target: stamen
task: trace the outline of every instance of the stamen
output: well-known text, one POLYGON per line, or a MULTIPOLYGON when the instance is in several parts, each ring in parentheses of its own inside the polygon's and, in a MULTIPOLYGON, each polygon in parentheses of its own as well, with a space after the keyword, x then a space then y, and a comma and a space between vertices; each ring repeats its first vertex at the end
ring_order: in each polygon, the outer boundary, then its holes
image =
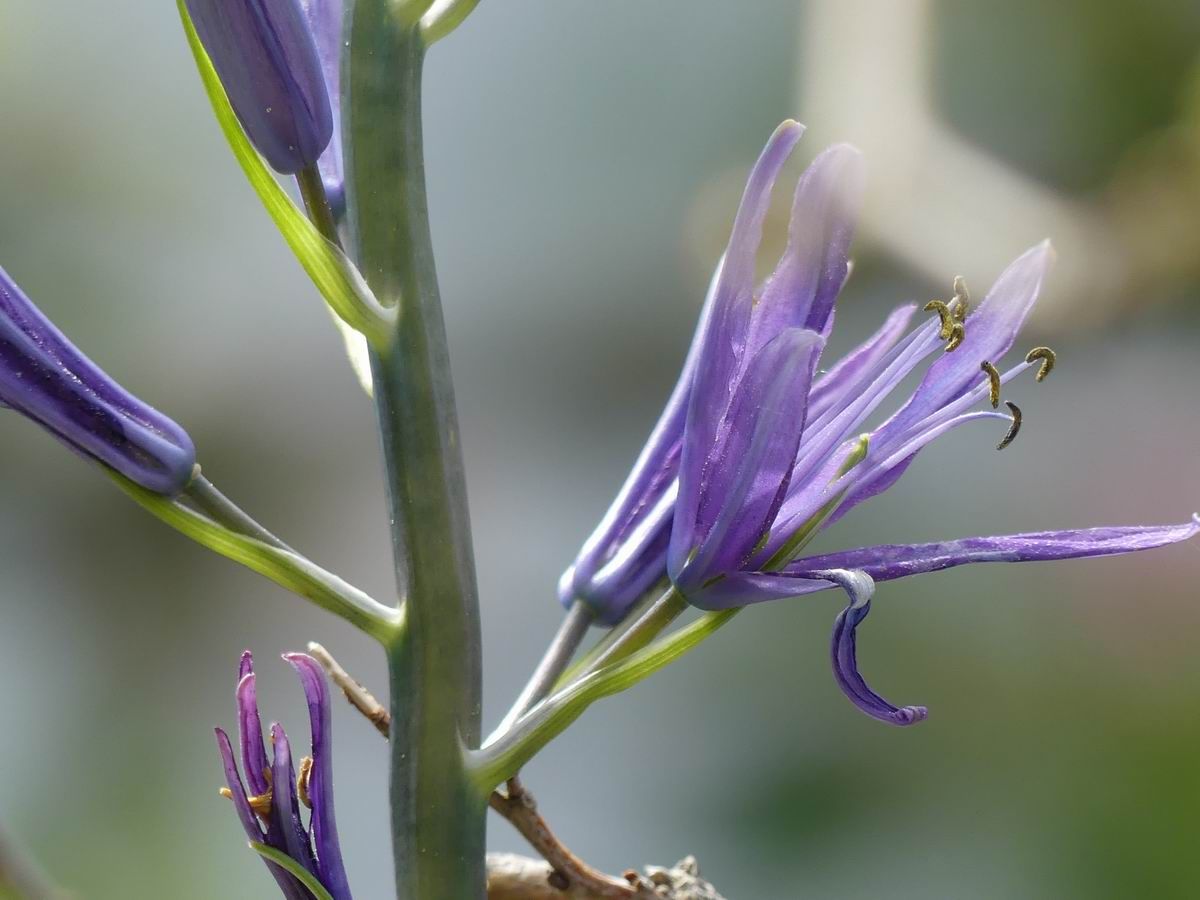
POLYGON ((970 295, 963 276, 956 276, 953 283, 954 296, 954 300, 957 301, 953 313, 955 321, 961 322, 965 322, 967 316, 970 308, 970 295))
POLYGON ((922 308, 927 312, 937 312, 941 322, 941 328, 938 336, 943 340, 947 340, 951 338, 954 321, 953 315, 947 303, 939 300, 931 300, 922 308))
POLYGON ((1040 346, 1031 350, 1026 357, 1026 362, 1031 363, 1037 360, 1041 360, 1041 365, 1036 375, 1036 381, 1041 382, 1054 368, 1056 361, 1056 354, 1050 347, 1040 346))
POLYGON ((296 784, 298 797, 302 803, 310 809, 313 807, 309 794, 309 782, 314 759, 310 756, 306 756, 301 759, 296 784))
POLYGON ((946 353, 952 352, 960 346, 965 338, 965 328, 962 322, 953 322, 948 344, 945 348, 946 353))
MULTIPOLYGON (((250 808, 261 818, 265 820, 269 817, 271 809, 272 799, 272 791, 268 790, 267 792, 261 795, 252 795, 247 798, 250 808)), ((233 796, 232 791, 227 787, 220 787, 219 792, 220 796, 232 800, 233 796)))
POLYGON ((987 374, 989 379, 989 397, 991 405, 993 409, 998 408, 1000 400, 1001 386, 1001 374, 992 362, 984 360, 981 364, 981 370, 987 374))
POLYGON ((1005 449, 1017 436, 1020 430, 1022 422, 1022 413, 1019 407, 1010 401, 1005 401, 1012 415, 1012 423, 1007 433, 998 445, 996 449, 1001 450, 1005 449))

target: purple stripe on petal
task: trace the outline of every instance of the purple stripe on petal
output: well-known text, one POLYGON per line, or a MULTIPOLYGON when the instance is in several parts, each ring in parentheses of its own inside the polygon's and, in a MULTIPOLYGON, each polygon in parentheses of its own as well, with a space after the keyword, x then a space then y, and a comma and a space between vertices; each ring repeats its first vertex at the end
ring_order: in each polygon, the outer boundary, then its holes
POLYGON ((809 418, 815 419, 841 400, 845 394, 866 373, 872 370, 895 345, 907 329, 916 309, 915 305, 910 304, 899 308, 891 313, 881 328, 866 341, 844 357, 815 381, 809 400, 809 418))
POLYGON ((681 478, 678 504, 682 512, 675 522, 695 523, 703 475, 718 441, 718 430, 724 418, 742 365, 753 301, 755 260, 774 182, 804 129, 797 123, 789 121, 780 125, 768 142, 751 173, 734 224, 715 289, 712 310, 700 341, 695 374, 690 393, 680 466, 681 478))
POLYGON ((765 285, 753 313, 746 353, 754 354, 785 327, 803 327, 826 336, 830 325, 834 302, 847 276, 849 247, 862 197, 864 177, 862 157, 857 149, 849 145, 835 145, 822 152, 808 168, 797 183, 790 220, 788 244, 774 272, 765 285))
POLYGON ((308 792, 312 806, 311 829, 316 855, 317 877, 335 900, 349 900, 350 893, 339 844, 334 809, 332 782, 331 704, 325 677, 319 664, 309 655, 298 653, 289 653, 282 656, 298 673, 306 697, 310 719, 313 764, 309 775, 308 792))
POLYGON ((992 562, 1027 562, 1114 555, 1156 548, 1190 539, 1200 532, 1200 518, 1193 517, 1192 521, 1177 525, 1155 526, 1122 526, 1027 533, 1003 536, 966 538, 952 541, 907 545, 878 545, 799 559, 789 566, 785 572, 800 577, 815 577, 815 570, 838 568, 863 570, 877 581, 886 580, 931 572, 971 563, 992 562))
MULTIPOLYGON (((787 491, 793 464, 804 428, 807 397, 815 361, 825 341, 818 334, 804 329, 787 329, 763 348, 751 363, 737 389, 726 420, 721 425, 722 442, 713 454, 699 491, 695 521, 682 519, 683 507, 677 506, 668 559, 669 572, 685 594, 717 574, 732 571, 745 562, 777 513, 787 491)), ((685 491, 684 483, 693 473, 681 472, 680 493, 685 491)))
POLYGON ((835 679, 843 692, 858 708, 870 716, 886 723, 901 726, 911 725, 926 718, 928 710, 922 706, 899 707, 889 702, 871 689, 858 670, 856 647, 856 631, 869 612, 874 585, 870 577, 861 571, 830 570, 812 573, 818 577, 833 582, 845 590, 850 600, 849 604, 836 618, 831 640, 831 658, 835 679))
POLYGON ((251 791, 256 795, 266 794, 270 786, 267 773, 268 763, 264 747, 262 728, 256 697, 256 677, 253 671, 248 671, 239 681, 236 691, 241 752, 244 766, 251 791))

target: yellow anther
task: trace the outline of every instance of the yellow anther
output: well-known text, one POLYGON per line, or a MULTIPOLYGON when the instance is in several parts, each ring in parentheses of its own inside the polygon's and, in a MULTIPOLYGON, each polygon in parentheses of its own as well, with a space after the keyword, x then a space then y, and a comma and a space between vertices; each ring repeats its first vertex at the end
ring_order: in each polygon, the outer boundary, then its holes
POLYGON ((981 364, 981 370, 986 373, 989 379, 989 398, 993 410, 999 406, 1001 390, 1001 375, 997 368, 989 361, 984 360, 981 364))
POLYGON ((1036 381, 1041 382, 1054 368, 1056 361, 1056 354, 1051 348, 1043 346, 1033 348, 1026 356, 1026 362, 1031 363, 1037 360, 1041 360, 1041 365, 1036 375, 1036 381))
POLYGON ((947 340, 951 338, 954 322, 953 315, 948 305, 944 302, 940 300, 931 300, 922 308, 927 312, 937 312, 941 323, 941 327, 939 333, 939 337, 943 340, 947 340))
POLYGON ((312 756, 306 756, 301 759, 296 784, 298 797, 303 804, 311 809, 312 803, 309 794, 309 784, 313 762, 312 756))
POLYGON ((1016 438, 1020 430, 1022 421, 1022 414, 1020 408, 1015 404, 1010 401, 1005 401, 1012 415, 1012 422, 1008 431, 1002 440, 997 446, 996 450, 1003 450, 1016 438))
POLYGON ((945 348, 945 352, 952 352, 960 346, 965 338, 965 328, 962 322, 953 322, 951 329, 948 343, 945 348))
MULTIPOLYGON (((272 800, 272 792, 269 788, 266 793, 247 797, 250 808, 261 818, 265 819, 270 815, 272 800)), ((233 800, 232 791, 227 787, 223 787, 219 789, 219 794, 227 799, 233 800)))
POLYGON ((965 283, 965 279, 961 276, 956 276, 953 283, 954 299, 956 302, 953 312, 954 320, 960 322, 965 322, 967 316, 970 308, 970 295, 965 283))

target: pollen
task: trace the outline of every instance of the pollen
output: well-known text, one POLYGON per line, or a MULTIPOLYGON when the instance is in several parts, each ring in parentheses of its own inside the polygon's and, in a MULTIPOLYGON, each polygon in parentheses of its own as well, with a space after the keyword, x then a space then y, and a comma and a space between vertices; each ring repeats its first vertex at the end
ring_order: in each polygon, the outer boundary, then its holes
POLYGON ((943 340, 947 340, 951 338, 953 330, 954 321, 954 317, 947 303, 936 299, 928 302, 923 308, 925 312, 937 312, 941 323, 941 327, 939 333, 939 337, 943 340))
POLYGON ((306 756, 301 759, 296 781, 297 794, 301 802, 311 810, 313 805, 309 793, 309 783, 314 759, 310 756, 306 756))
POLYGON ((952 325, 948 343, 945 348, 946 353, 952 352, 960 346, 965 338, 965 328, 963 323, 955 321, 952 325))
POLYGON ((1012 422, 1008 431, 1002 440, 997 446, 996 450, 1003 450, 1016 438, 1020 430, 1022 421, 1022 414, 1020 408, 1015 404, 1010 401, 1005 401, 1012 415, 1012 422))
MULTIPOLYGON (((265 820, 270 814, 272 802, 272 792, 269 788, 265 794, 248 796, 248 803, 251 809, 261 818, 265 820)), ((233 796, 232 791, 227 787, 223 787, 219 789, 219 793, 222 797, 232 800, 233 796)))
POLYGON ((1035 377, 1036 382, 1042 382, 1053 369, 1056 363, 1056 354, 1050 347, 1040 346, 1030 350, 1026 357, 1026 362, 1031 363, 1037 360, 1041 360, 1041 365, 1035 377))
POLYGON ((984 360, 981 364, 981 370, 986 373, 989 379, 989 397, 991 405, 993 409, 998 408, 1000 400, 1001 388, 1001 374, 992 362, 984 360))

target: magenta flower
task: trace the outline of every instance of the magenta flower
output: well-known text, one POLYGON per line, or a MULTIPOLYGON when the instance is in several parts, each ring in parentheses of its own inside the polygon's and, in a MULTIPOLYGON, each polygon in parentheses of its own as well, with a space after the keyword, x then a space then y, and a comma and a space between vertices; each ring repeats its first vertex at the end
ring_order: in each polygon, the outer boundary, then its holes
POLYGON ((246 134, 274 170, 291 175, 317 162, 331 143, 334 120, 323 62, 328 46, 319 54, 308 14, 328 18, 324 3, 311 2, 303 9, 298 0, 187 0, 188 12, 246 134))
POLYGON ((817 367, 832 320, 833 303, 847 272, 847 252, 861 180, 858 156, 851 148, 836 147, 823 153, 803 176, 797 189, 788 247, 770 279, 755 287, 754 264, 772 185, 800 134, 799 126, 786 122, 772 137, 752 172, 680 382, 618 501, 565 577, 559 593, 590 602, 604 621, 618 620, 639 597, 667 580, 695 607, 718 610, 840 587, 851 599, 835 624, 831 653, 836 679, 847 696, 869 715, 898 725, 924 718, 923 707, 896 707, 871 690, 857 670, 855 631, 868 613, 875 582, 976 562, 1031 561, 1120 554, 1182 541, 1200 532, 1200 518, 1179 525, 1118 527, 962 539, 939 543, 866 547, 814 556, 801 555, 815 535, 859 504, 893 486, 924 446, 962 424, 1000 420, 1008 427, 1000 446, 1008 446, 1020 425, 1020 409, 1009 402, 1010 416, 996 412, 1002 386, 1032 367, 1040 382, 1054 364, 1054 353, 1039 347, 1005 372, 998 368, 1037 297, 1053 255, 1047 242, 1030 249, 1008 267, 976 310, 970 310, 965 288, 957 282, 955 300, 928 304, 939 316, 905 334, 916 306, 898 308, 874 336, 818 376, 817 367), (917 368, 934 358, 916 389, 884 423, 862 435, 864 423, 917 368))
POLYGON ((107 465, 148 490, 167 495, 178 493, 191 480, 197 456, 191 439, 179 425, 130 394, 80 352, 31 302, 4 270, 0 268, 0 405, 11 407, 44 427, 70 448, 107 465))
MULTIPOLYGON (((256 679, 250 650, 242 654, 236 693, 242 765, 247 781, 243 783, 228 735, 219 727, 215 731, 228 789, 222 792, 231 798, 248 837, 285 853, 316 877, 335 900, 351 898, 338 840, 332 790, 331 701, 324 675, 317 661, 302 653, 287 653, 283 657, 298 672, 307 700, 311 732, 312 755, 301 760, 298 777, 287 735, 278 723, 271 724, 272 758, 267 760, 256 696, 256 679), (306 829, 301 812, 302 804, 312 809, 306 829)), ((288 900, 311 900, 311 893, 291 874, 268 860, 267 866, 288 900)))

